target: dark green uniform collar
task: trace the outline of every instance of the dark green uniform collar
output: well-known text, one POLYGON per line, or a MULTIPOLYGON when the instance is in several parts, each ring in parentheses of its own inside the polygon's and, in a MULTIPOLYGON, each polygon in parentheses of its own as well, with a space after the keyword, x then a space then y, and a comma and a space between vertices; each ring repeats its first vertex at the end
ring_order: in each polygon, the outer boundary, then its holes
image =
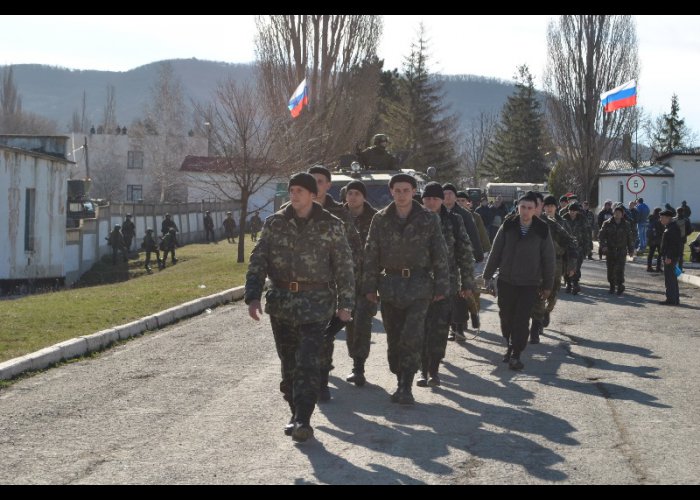
MULTIPOLYGON (((322 206, 318 202, 314 201, 312 204, 312 209, 309 216, 309 219, 318 219, 322 217, 324 210, 322 206)), ((290 202, 284 210, 283 214, 286 219, 289 220, 293 219, 295 216, 295 212, 290 202)))

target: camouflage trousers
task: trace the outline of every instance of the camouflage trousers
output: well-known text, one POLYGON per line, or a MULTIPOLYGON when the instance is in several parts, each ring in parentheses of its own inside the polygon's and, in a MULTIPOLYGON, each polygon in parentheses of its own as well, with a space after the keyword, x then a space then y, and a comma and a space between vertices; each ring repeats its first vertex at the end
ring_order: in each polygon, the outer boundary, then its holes
POLYGON ((370 352, 372 320, 377 312, 377 305, 369 300, 363 295, 356 295, 356 307, 353 316, 353 321, 346 325, 346 342, 349 356, 353 359, 367 360, 370 352))
POLYGON ((544 318, 545 311, 551 313, 556 305, 558 293, 561 288, 561 281, 560 277, 565 271, 562 259, 557 258, 555 265, 555 277, 552 290, 549 296, 546 300, 541 298, 538 293, 531 315, 532 320, 537 320, 541 322, 544 318))
POLYGON ((391 372, 398 375, 402 372, 416 373, 420 367, 423 342, 425 335, 425 321, 430 299, 413 300, 406 308, 399 308, 385 301, 381 301, 381 311, 385 330, 387 335, 389 368, 391 372))
POLYGON ((450 324, 451 302, 448 298, 435 302, 431 302, 428 308, 425 321, 425 335, 421 359, 421 371, 428 372, 431 361, 442 360, 445 355, 450 324))
POLYGON ((306 408, 310 415, 317 401, 320 383, 319 354, 323 337, 328 321, 324 321, 299 325, 295 325, 276 316, 270 317, 277 352, 281 362, 281 377, 280 390, 283 394, 285 400, 293 404, 297 409, 306 408))
POLYGON ((624 248, 620 249, 608 247, 607 252, 607 258, 606 262, 607 268, 607 279, 610 284, 618 286, 624 284, 624 272, 627 254, 624 248))

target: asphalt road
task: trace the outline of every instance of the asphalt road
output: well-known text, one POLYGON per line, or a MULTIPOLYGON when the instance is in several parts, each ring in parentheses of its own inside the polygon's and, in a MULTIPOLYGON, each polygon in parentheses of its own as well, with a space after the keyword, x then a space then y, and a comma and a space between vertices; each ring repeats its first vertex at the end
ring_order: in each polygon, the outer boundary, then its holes
POLYGON ((387 368, 385 335, 377 319, 367 369, 368 385, 360 389, 343 381, 351 367, 341 332, 336 342, 335 369, 331 375, 333 400, 318 407, 312 418, 316 439, 298 445, 281 433, 289 411, 278 390, 279 364, 267 319, 258 324, 249 319, 243 302, 228 305, 136 339, 91 358, 54 368, 0 390, 0 484, 224 483, 241 484, 470 484, 489 483, 698 484, 697 464, 700 460, 700 386, 700 337, 698 288, 681 284, 681 308, 665 308, 654 303, 663 298, 663 278, 645 273, 641 265, 628 265, 627 291, 623 297, 608 296, 604 262, 595 261, 584 262, 581 296, 563 294, 539 346, 529 346, 522 358, 526 369, 513 373, 500 359, 504 350, 498 327, 497 305, 484 296, 481 334, 463 344, 450 343, 442 369, 442 388, 414 388, 417 405, 407 408, 388 402, 396 381, 387 368))

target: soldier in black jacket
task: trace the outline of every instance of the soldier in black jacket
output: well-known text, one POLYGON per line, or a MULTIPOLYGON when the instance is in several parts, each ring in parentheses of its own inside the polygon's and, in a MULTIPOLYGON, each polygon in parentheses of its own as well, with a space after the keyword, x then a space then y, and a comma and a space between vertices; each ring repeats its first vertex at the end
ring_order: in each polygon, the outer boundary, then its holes
POLYGON ((131 250, 132 241, 135 235, 135 226, 131 218, 131 214, 127 214, 125 220, 122 225, 122 233, 127 253, 131 250))
POLYGON ((677 223, 673 219, 674 211, 666 209, 660 213, 660 220, 665 229, 662 236, 660 252, 664 259, 664 272, 666 295, 666 300, 658 303, 662 305, 679 305, 679 291, 677 277, 675 273, 675 268, 683 250, 680 232, 677 223))

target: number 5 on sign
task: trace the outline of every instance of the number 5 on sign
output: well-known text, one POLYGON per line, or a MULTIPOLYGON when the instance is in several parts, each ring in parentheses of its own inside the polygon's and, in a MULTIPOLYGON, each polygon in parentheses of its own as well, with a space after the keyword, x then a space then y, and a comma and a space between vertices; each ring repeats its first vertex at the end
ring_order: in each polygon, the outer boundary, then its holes
POLYGON ((642 175, 636 174, 632 174, 634 175, 629 176, 627 180, 626 184, 628 191, 636 195, 642 192, 645 188, 645 180, 642 175))

